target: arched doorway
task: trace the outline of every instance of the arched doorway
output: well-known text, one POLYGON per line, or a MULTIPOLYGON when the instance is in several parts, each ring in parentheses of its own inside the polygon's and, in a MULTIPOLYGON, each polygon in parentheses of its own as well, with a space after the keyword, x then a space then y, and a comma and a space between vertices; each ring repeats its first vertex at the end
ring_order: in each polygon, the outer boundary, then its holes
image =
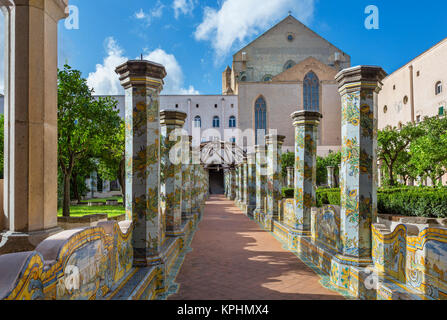
POLYGON ((209 142, 205 142, 201 144, 201 162, 203 163, 209 174, 209 194, 224 194, 225 190, 224 171, 233 167, 238 163, 242 163, 246 153, 234 143, 230 142, 216 141, 211 141, 209 142))

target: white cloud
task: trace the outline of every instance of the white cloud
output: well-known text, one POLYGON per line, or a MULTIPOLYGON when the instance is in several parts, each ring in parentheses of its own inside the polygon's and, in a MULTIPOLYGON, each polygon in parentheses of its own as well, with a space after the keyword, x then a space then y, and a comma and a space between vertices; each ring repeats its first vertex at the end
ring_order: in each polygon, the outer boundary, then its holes
POLYGON ((197 28, 194 34, 196 40, 210 41, 218 59, 225 57, 236 45, 242 46, 248 38, 255 35, 271 26, 273 22, 277 21, 285 16, 290 9, 295 17, 304 23, 309 23, 313 17, 314 11, 315 0, 278 0, 262 1, 262 5, 259 0, 224 0, 221 7, 217 10, 210 7, 205 7, 203 21, 197 28))
POLYGON ((134 17, 138 20, 142 20, 144 21, 146 26, 150 26, 154 18, 161 18, 163 14, 163 11, 165 7, 166 6, 162 4, 160 0, 157 0, 155 7, 154 7, 146 13, 142 8, 134 14, 134 17))
POLYGON ((174 14, 176 19, 178 18, 180 14, 185 14, 183 15, 192 14, 193 11, 195 7, 195 1, 193 0, 174 0, 173 3, 172 7, 174 10, 174 14))
POLYGON ((150 52, 146 52, 143 58, 146 60, 152 61, 161 64, 165 66, 167 74, 163 91, 164 94, 199 94, 199 92, 192 87, 194 86, 190 86, 187 89, 183 88, 184 78, 183 72, 174 55, 166 53, 165 51, 160 48, 150 52))
POLYGON ((114 38, 110 37, 106 39, 106 49, 107 55, 102 64, 97 64, 95 72, 90 73, 87 79, 87 85, 95 90, 95 94, 102 95, 113 95, 122 94, 123 90, 119 81, 118 76, 115 72, 116 67, 128 60, 124 55, 124 51, 117 43, 114 38))
MULTIPOLYGON (((95 94, 100 95, 112 95, 123 94, 123 90, 120 84, 118 76, 115 72, 117 66, 127 61, 129 59, 124 55, 124 51, 119 45, 114 38, 110 37, 106 39, 106 49, 107 55, 104 59, 103 64, 96 64, 96 71, 89 74, 87 81, 89 87, 95 89, 95 94)), ((162 93, 165 94, 200 94, 192 85, 184 89, 184 75, 181 67, 173 54, 169 54, 159 48, 153 51, 145 50, 144 59, 164 65, 168 74, 164 80, 165 84, 162 93)))

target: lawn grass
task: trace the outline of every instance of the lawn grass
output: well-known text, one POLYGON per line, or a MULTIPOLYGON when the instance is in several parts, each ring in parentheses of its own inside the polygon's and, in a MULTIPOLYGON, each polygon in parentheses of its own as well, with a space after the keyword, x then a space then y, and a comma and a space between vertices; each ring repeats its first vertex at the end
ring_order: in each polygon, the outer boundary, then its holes
MULTIPOLYGON (((122 206, 94 206, 92 207, 80 205, 78 206, 71 206, 70 209, 70 216, 73 217, 79 217, 87 215, 102 214, 108 214, 109 219, 110 218, 125 214, 125 208, 122 206)), ((58 211, 58 216, 62 216, 62 209, 61 207, 58 211)))

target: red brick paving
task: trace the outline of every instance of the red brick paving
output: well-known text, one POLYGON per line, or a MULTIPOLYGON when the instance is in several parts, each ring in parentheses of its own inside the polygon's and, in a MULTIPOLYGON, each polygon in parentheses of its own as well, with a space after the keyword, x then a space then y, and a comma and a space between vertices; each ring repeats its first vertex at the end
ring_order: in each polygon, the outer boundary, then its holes
POLYGON ((319 277, 293 254, 282 248, 281 244, 270 233, 260 229, 259 225, 247 217, 230 201, 223 196, 211 196, 206 206, 203 219, 195 235, 191 245, 193 251, 187 254, 176 281, 180 286, 178 293, 170 296, 170 300, 273 300, 344 299, 337 293, 326 289, 319 284, 319 277))

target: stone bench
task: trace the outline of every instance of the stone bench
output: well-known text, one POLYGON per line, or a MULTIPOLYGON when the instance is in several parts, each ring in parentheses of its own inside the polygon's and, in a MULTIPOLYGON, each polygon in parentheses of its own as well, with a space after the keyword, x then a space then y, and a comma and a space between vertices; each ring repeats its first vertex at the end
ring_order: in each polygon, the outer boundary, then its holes
POLYGON ((105 204, 104 202, 98 201, 91 201, 86 204, 89 206, 104 206, 105 204))

